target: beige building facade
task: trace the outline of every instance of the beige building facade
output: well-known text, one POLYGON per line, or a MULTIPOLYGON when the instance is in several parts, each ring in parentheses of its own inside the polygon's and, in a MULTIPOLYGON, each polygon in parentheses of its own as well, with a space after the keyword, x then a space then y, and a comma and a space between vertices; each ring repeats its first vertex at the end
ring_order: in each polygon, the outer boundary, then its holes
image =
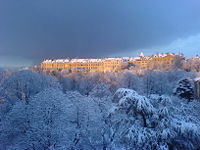
POLYGON ((119 71, 125 68, 125 66, 131 65, 134 66, 138 66, 142 68, 147 68, 152 65, 155 64, 166 64, 171 65, 174 61, 176 56, 180 55, 181 54, 167 53, 157 54, 151 56, 147 56, 141 55, 137 57, 124 57, 112 58, 92 59, 66 59, 44 60, 40 65, 42 69, 56 69, 61 70, 63 69, 68 70, 72 72, 76 71, 77 72, 87 72, 91 71, 108 72, 119 71))

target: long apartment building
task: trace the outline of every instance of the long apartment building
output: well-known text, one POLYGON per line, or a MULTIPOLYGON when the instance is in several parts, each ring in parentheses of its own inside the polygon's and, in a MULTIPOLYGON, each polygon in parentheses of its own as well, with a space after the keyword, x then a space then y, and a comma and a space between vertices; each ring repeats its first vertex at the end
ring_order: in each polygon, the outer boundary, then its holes
POLYGON ((125 67, 123 66, 129 65, 138 66, 142 68, 149 68, 147 67, 153 64, 165 64, 169 65, 173 63, 176 57, 179 56, 183 57, 183 55, 181 54, 167 53, 161 53, 150 56, 146 56, 142 53, 137 57, 121 57, 111 58, 91 59, 50 59, 44 60, 41 64, 41 68, 44 69, 56 69, 61 70, 63 69, 71 71, 82 72, 94 71, 107 72, 117 71, 121 70, 125 67))

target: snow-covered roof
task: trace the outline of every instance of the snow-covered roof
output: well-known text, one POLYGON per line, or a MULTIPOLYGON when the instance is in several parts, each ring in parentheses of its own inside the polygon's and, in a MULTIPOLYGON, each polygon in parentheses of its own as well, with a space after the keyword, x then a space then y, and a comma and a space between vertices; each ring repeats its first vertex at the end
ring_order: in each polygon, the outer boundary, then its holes
POLYGON ((187 60, 200 60, 200 56, 194 56, 196 57, 192 57, 187 60))
POLYGON ((140 57, 131 57, 130 56, 129 61, 133 61, 140 60, 140 57))
POLYGON ((128 61, 129 59, 129 57, 119 57, 117 58, 109 58, 95 59, 54 59, 56 60, 49 59, 45 60, 41 63, 67 63, 65 62, 72 63, 78 63, 76 62, 83 63, 98 62, 110 61, 114 60, 123 61, 128 61))
POLYGON ((195 81, 200 81, 200 77, 198 77, 193 80, 195 81))
POLYGON ((152 57, 157 58, 159 58, 169 56, 183 56, 183 54, 178 53, 180 54, 172 53, 159 53, 152 55, 152 57))
POLYGON ((144 56, 144 54, 138 57, 112 57, 97 59, 80 59, 76 58, 72 59, 47 59, 42 62, 43 64, 50 63, 78 63, 76 62, 81 63, 99 62, 110 61, 115 60, 124 62, 125 61, 130 61, 145 60, 149 60, 155 58, 165 57, 169 55, 174 56, 178 56, 176 55, 183 56, 182 54, 168 53, 157 53, 157 54, 150 56, 144 56))

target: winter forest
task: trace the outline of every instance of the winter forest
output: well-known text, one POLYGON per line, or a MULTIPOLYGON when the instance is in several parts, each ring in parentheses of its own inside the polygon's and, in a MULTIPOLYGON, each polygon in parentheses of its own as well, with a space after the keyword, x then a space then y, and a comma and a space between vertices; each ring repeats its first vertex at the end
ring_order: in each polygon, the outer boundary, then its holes
POLYGON ((196 150, 200 148, 200 102, 194 98, 194 84, 195 78, 199 77, 200 66, 199 61, 193 60, 189 60, 188 62, 176 63, 171 69, 167 70, 152 69, 130 68, 120 72, 109 72, 105 73, 97 72, 91 72, 85 73, 75 72, 69 73, 64 70, 43 71, 38 68, 33 68, 17 70, 0 69, 0 150, 169 150, 196 150))

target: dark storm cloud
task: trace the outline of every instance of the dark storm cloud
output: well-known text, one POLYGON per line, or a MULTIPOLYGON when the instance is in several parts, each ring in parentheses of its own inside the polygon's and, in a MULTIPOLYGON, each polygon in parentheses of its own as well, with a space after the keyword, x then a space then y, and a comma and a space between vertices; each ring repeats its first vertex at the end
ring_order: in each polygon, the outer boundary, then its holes
POLYGON ((15 56, 37 61, 46 58, 80 57, 101 57, 117 53, 121 53, 128 49, 136 50, 141 49, 148 49, 148 47, 157 46, 169 43, 179 38, 183 38, 195 34, 200 33, 200 2, 197 0, 169 0, 165 1, 159 0, 104 0, 21 0, 0 0, 0 56, 15 56))

